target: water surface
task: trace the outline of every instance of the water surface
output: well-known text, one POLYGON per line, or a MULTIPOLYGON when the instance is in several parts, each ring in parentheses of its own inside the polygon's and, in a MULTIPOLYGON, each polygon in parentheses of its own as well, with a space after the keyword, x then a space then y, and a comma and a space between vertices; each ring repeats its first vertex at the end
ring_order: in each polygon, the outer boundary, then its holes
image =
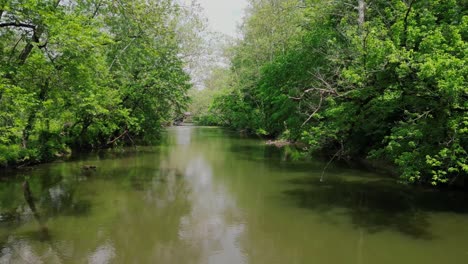
POLYGON ((317 161, 291 161, 287 152, 265 145, 262 140, 244 138, 234 133, 217 128, 179 127, 169 129, 161 146, 132 148, 85 155, 67 162, 53 163, 3 176, 0 187, 0 263, 291 263, 382 263, 468 263, 468 200, 463 193, 446 193, 412 189, 396 184, 391 178, 364 171, 333 165, 326 171, 324 183, 319 181, 325 163, 317 161), (41 227, 25 201, 21 185, 24 179, 28 179, 35 199, 36 207, 45 227, 41 227), (83 170, 82 165, 96 165, 96 170, 83 170))

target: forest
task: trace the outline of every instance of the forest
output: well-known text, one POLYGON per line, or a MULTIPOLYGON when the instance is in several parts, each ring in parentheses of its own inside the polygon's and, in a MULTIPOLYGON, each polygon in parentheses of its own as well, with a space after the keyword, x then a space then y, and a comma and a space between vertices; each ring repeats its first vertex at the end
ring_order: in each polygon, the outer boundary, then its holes
POLYGON ((189 30, 186 20, 191 18, 190 11, 168 0, 149 1, 109 0, 92 1, 88 0, 65 1, 57 0, 1 0, 0 8, 0 167, 23 165, 49 161, 69 154, 74 150, 87 150, 111 147, 124 144, 147 144, 156 140, 165 125, 182 112, 188 101, 187 91, 191 87, 189 74, 184 71, 185 63, 183 59, 187 54, 187 41, 191 36, 182 32, 189 30))
POLYGON ((196 124, 222 126, 267 138, 301 143, 303 155, 326 155, 330 160, 373 161, 394 167, 402 182, 429 185, 452 185, 468 180, 468 94, 467 75, 468 4, 466 0, 250 0, 240 28, 241 38, 223 40, 222 55, 227 63, 208 63, 206 53, 199 62, 206 71, 202 90, 194 86, 194 71, 189 70, 195 51, 201 49, 203 22, 191 8, 170 0, 145 1, 113 0, 1 0, 0 9, 0 167, 14 167, 50 161, 77 151, 107 148, 124 145, 151 144, 159 139, 162 130, 186 111, 192 111, 196 124))
POLYGON ((0 0, 0 263, 250 263, 461 264, 468 261, 468 0, 0 0))
POLYGON ((215 67, 206 82, 206 89, 195 94, 195 120, 200 124, 225 126, 268 138, 274 138, 305 144, 303 150, 307 155, 324 154, 332 160, 368 160, 392 166, 402 182, 429 185, 450 185, 468 180, 468 69, 467 65, 468 45, 468 17, 467 0, 355 0, 351 1, 285 0, 252 0, 240 30, 243 37, 226 49, 226 55, 231 61, 229 67, 215 67))

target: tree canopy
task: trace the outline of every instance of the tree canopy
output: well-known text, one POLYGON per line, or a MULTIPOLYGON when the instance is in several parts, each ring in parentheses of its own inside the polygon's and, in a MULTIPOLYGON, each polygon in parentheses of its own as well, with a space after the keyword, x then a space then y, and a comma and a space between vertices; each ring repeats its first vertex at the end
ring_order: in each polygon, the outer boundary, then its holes
POLYGON ((347 1, 293 0, 250 0, 250 7, 241 29, 244 37, 233 47, 229 76, 218 88, 224 92, 214 98, 201 120, 217 120, 218 124, 270 137, 279 137, 303 142, 310 153, 327 153, 332 158, 341 158, 351 160, 372 159, 394 164, 404 182, 436 184, 450 184, 468 179, 468 69, 466 65, 468 52, 468 13, 466 0, 359 0, 347 1))
POLYGON ((125 143, 148 142, 158 138, 163 125, 171 120, 178 113, 183 112, 188 100, 187 92, 191 85, 189 76, 184 70, 184 57, 187 47, 183 45, 188 41, 181 32, 187 10, 169 0, 144 1, 82 0, 65 1, 55 0, 1 0, 0 8, 0 166, 42 161, 46 161, 69 152, 73 148, 82 149, 103 148, 125 143))

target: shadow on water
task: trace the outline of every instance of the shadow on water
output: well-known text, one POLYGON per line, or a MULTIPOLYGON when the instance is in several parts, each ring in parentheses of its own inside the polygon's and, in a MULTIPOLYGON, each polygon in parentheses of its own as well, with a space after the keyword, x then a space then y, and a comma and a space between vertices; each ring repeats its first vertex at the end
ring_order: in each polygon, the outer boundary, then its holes
POLYGON ((50 217, 60 215, 78 217, 83 217, 88 216, 92 208, 92 204, 90 200, 82 199, 75 199, 71 198, 66 200, 64 199, 58 207, 56 203, 44 205, 43 208, 47 217, 50 217))
POLYGON ((435 238, 431 232, 428 217, 431 212, 442 212, 468 214, 468 197, 463 193, 446 192, 431 190, 425 190, 396 184, 393 179, 387 179, 371 181, 346 181, 342 179, 328 179, 324 182, 320 182, 318 178, 300 179, 288 180, 287 183, 295 187, 283 193, 293 200, 299 207, 314 210, 320 213, 324 213, 338 208, 345 209, 344 214, 350 217, 353 225, 357 228, 363 228, 370 233, 374 233, 387 230, 393 230, 417 239, 431 239, 435 238))
MULTIPOLYGON (((299 207, 318 212, 325 218, 330 218, 330 213, 341 212, 351 219, 352 224, 357 228, 363 229, 371 233, 386 231, 395 231, 416 239, 424 239, 429 240, 435 238, 431 231, 429 217, 433 212, 446 213, 468 214, 468 195, 462 192, 448 191, 440 191, 420 188, 398 184, 394 178, 381 177, 364 169, 357 170, 351 169, 348 164, 334 162, 326 171, 326 175, 330 175, 325 182, 320 182, 319 178, 326 164, 326 160, 307 160, 307 162, 293 162, 284 149, 265 145, 248 143, 243 145, 230 145, 230 151, 235 154, 238 159, 265 163, 275 171, 312 175, 318 175, 314 177, 302 178, 286 181, 291 188, 282 193, 299 207), (351 173, 356 172, 358 177, 346 177, 351 173)), ((326 221, 333 222, 333 218, 326 221)))
POLYGON ((238 159, 244 160, 255 161, 281 160, 284 153, 282 149, 270 146, 266 146, 261 144, 247 144, 241 145, 237 144, 229 147, 230 152, 234 153, 238 159))
POLYGON ((75 151, 71 157, 65 160, 71 162, 84 162, 88 161, 90 162, 119 160, 127 158, 132 158, 149 156, 154 155, 162 151, 160 146, 141 146, 137 147, 133 147, 110 149, 100 150, 88 152, 83 152, 75 151))
POLYGON ((139 169, 134 173, 129 174, 129 178, 128 179, 133 190, 144 191, 151 187, 151 182, 158 182, 159 184, 163 184, 167 182, 169 177, 175 177, 176 181, 183 177, 183 173, 179 170, 174 168, 159 168, 157 171, 153 168, 148 168, 148 173, 142 173, 140 169, 139 169))

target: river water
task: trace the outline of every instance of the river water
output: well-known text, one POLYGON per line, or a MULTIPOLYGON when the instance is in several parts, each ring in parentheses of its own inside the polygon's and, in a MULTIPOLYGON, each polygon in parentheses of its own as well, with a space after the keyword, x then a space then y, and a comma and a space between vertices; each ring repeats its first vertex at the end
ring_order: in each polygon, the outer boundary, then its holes
POLYGON ((325 163, 317 161, 291 161, 284 151, 265 145, 262 140, 246 138, 219 128, 177 127, 168 129, 160 146, 132 148, 84 155, 65 162, 42 165, 30 170, 4 174, 0 186, 0 263, 270 263, 370 263, 390 264, 419 263, 468 263, 468 200, 463 193, 429 191, 405 187, 389 177, 332 164, 326 171, 324 183, 319 180, 325 163), (22 183, 25 178, 29 181, 41 224, 23 198, 22 183), (83 170, 83 165, 96 165, 96 169, 83 170))

